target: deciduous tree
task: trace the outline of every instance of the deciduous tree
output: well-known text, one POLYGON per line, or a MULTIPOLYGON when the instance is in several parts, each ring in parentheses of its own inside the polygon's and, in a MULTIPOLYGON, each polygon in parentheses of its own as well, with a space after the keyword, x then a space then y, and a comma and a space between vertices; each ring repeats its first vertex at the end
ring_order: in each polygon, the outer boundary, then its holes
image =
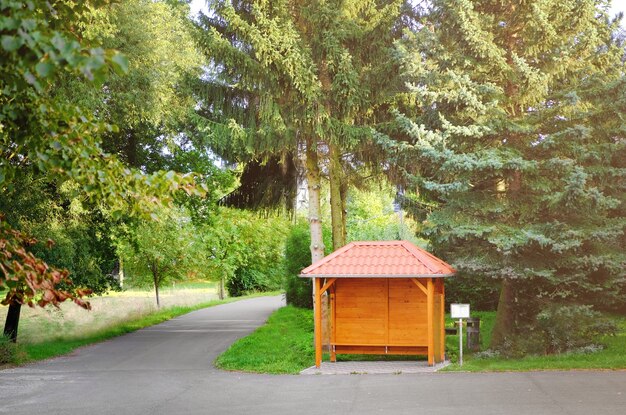
MULTIPOLYGON (((163 172, 147 175, 136 169, 130 169, 114 157, 107 154, 101 149, 99 137, 116 129, 112 125, 95 120, 91 114, 55 98, 50 92, 63 74, 84 78, 100 86, 111 70, 121 73, 127 71, 128 61, 116 51, 83 47, 75 35, 76 26, 93 3, 89 2, 41 1, 24 2, 0 1, 0 50, 1 54, 0 77, 0 186, 3 195, 15 185, 14 176, 25 167, 32 168, 58 182, 73 180, 89 199, 97 203, 106 203, 113 213, 129 212, 136 215, 146 214, 173 199, 173 194, 180 190, 192 193, 202 193, 201 189, 194 186, 193 177, 183 177, 171 172, 163 172)), ((55 285, 67 277, 60 271, 53 270, 24 251, 26 255, 19 255, 11 259, 11 267, 5 266, 0 281, 10 281, 17 286, 29 286, 36 297, 39 288, 29 285, 27 278, 47 275, 44 295, 58 293, 57 299, 69 298, 55 285), (36 268, 36 274, 20 272, 28 263, 36 268)), ((29 297, 9 296, 10 314, 26 301, 30 301, 29 297)), ((25 248, 26 239, 16 236, 12 242, 15 252, 25 248)), ((10 230, 3 231, 4 235, 10 234, 10 230)))

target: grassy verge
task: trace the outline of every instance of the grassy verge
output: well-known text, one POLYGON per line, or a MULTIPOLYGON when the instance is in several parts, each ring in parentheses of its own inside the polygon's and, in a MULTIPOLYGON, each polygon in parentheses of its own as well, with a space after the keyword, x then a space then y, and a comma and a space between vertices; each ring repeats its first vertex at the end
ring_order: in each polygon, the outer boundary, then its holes
MULTIPOLYGON (((278 310, 269 318, 267 323, 248 336, 237 341, 225 352, 217 358, 216 365, 222 369, 275 374, 295 374, 314 364, 313 333, 313 319, 311 310, 288 306, 278 310)), ((605 346, 604 350, 589 354, 578 353, 544 356, 529 356, 519 359, 508 359, 496 357, 480 358, 471 353, 464 353, 464 364, 461 368, 456 362, 444 369, 450 371, 515 371, 540 370, 603 369, 626 369, 626 317, 615 317, 619 327, 619 335, 603 337, 597 341, 605 346)), ((487 349, 491 339, 491 333, 495 320, 495 312, 479 312, 472 315, 481 319, 481 350, 487 349)), ((448 335, 446 339, 446 351, 451 360, 456 361, 458 354, 458 336, 448 335)), ((369 356, 365 355, 345 356, 338 356, 338 360, 398 360, 407 357, 387 356, 369 356)), ((447 325, 452 328, 453 321, 448 318, 447 325)), ((411 361, 423 358, 410 357, 411 361)), ((328 361, 328 355, 323 358, 328 361)))
MULTIPOLYGON (((597 343, 603 345, 605 349, 590 353, 569 353, 539 356, 531 355, 515 359, 510 359, 499 357, 480 358, 479 355, 473 354, 464 355, 464 363, 462 367, 455 362, 443 370, 450 371, 518 371, 541 370, 580 370, 603 369, 609 370, 626 369, 626 316, 613 317, 618 327, 618 333, 614 336, 604 336, 598 339, 597 343)), ((481 350, 487 349, 490 342, 490 335, 495 319, 495 313, 481 313, 481 350)), ((447 349, 458 353, 458 336, 447 336, 447 349)))
POLYGON ((278 310, 271 315, 267 323, 248 336, 237 341, 225 352, 216 359, 217 367, 228 370, 235 370, 261 373, 284 374, 297 374, 303 369, 311 366, 314 354, 313 343, 313 316, 311 310, 287 306, 278 310))
POLYGON ((272 292, 268 293, 259 293, 241 297, 228 298, 223 300, 213 300, 192 305, 174 306, 157 310, 146 315, 136 316, 129 319, 116 322, 97 331, 82 336, 78 334, 70 335, 65 337, 61 336, 40 342, 30 343, 18 343, 15 359, 13 363, 18 365, 67 354, 80 347, 95 343, 151 326, 193 311, 218 305, 255 297, 281 294, 279 292, 272 292))

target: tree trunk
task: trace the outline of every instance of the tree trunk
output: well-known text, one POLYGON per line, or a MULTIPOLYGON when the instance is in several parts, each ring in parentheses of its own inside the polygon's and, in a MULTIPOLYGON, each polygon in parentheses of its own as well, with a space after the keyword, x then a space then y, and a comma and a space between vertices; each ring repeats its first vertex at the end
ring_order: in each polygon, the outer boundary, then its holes
MULTIPOLYGON (((502 347, 506 338, 515 334, 517 330, 517 324, 515 316, 516 310, 515 298, 516 294, 515 285, 513 281, 505 278, 502 282, 498 304, 495 325, 492 334, 491 347, 496 349, 502 347)), ((507 184, 507 197, 512 198, 517 197, 522 185, 522 179, 521 172, 515 171, 507 184)))
POLYGON ((497 349, 501 348, 504 344, 505 340, 513 335, 515 331, 515 291, 513 282, 508 279, 504 279, 502 282, 494 327, 492 333, 490 348, 497 349))
POLYGON ((21 308, 21 304, 17 303, 10 303, 5 322, 4 331, 4 336, 5 336, 15 343, 17 339, 18 328, 21 308))
POLYGON ((120 288, 123 288, 124 280, 124 271, 123 260, 120 256, 119 261, 119 271, 118 275, 119 283, 120 288))
POLYGON ((127 162, 129 166, 139 168, 141 167, 139 162, 138 151, 139 143, 134 129, 132 129, 125 134, 126 142, 124 148, 124 153, 127 162))
POLYGON ((333 245, 333 250, 337 250, 345 245, 345 233, 343 216, 343 207, 341 194, 342 180, 342 167, 340 150, 336 145, 331 143, 329 146, 329 156, 330 160, 329 167, 330 196, 331 214, 331 221, 333 245))
POLYGON ((153 271, 153 280, 155 291, 156 298, 157 308, 160 308, 159 287, 159 283, 158 274, 154 269, 153 271))
POLYGON ((225 292, 224 288, 225 282, 225 277, 226 276, 222 275, 219 282, 219 287, 218 296, 220 300, 223 300, 225 297, 225 292))
POLYGON ((348 184, 344 177, 344 179, 341 184, 340 190, 341 192, 342 218, 342 224, 343 236, 344 244, 347 240, 347 206, 348 184))
POLYGON ((308 188, 308 193, 309 199, 308 203, 311 243, 310 250, 313 264, 324 257, 324 248, 320 207, 320 176, 317 150, 314 146, 313 139, 307 139, 306 160, 306 172, 308 188))

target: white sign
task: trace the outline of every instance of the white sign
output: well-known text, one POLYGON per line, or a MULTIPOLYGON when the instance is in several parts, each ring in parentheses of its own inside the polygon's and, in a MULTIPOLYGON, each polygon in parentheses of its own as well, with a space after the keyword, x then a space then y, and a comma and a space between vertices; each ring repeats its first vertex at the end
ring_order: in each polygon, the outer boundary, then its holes
POLYGON ((468 304, 451 304, 451 318, 456 319, 470 318, 470 305, 468 304))

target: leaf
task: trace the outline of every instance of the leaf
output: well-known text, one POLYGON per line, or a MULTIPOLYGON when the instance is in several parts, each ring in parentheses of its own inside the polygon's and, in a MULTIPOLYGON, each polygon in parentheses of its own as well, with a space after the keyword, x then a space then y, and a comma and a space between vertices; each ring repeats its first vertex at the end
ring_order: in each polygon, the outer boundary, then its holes
POLYGON ((11 52, 19 48, 23 44, 23 40, 20 38, 14 36, 4 35, 3 35, 1 40, 2 48, 8 52, 11 52))
POLYGON ((20 25, 20 20, 16 18, 7 17, 4 17, 0 18, 0 27, 4 30, 8 31, 17 29, 20 25))
POLYGON ((51 62, 47 61, 43 61, 36 64, 35 69, 38 75, 43 78, 46 78, 51 75, 54 71, 54 66, 51 62))
POLYGON ((124 74, 128 73, 129 67, 129 63, 128 59, 124 55, 120 53, 115 53, 111 58, 111 62, 114 70, 119 74, 124 74))
POLYGON ((41 90, 41 87, 37 79, 30 71, 26 71, 24 74, 24 77, 27 82, 32 85, 39 91, 41 90))

